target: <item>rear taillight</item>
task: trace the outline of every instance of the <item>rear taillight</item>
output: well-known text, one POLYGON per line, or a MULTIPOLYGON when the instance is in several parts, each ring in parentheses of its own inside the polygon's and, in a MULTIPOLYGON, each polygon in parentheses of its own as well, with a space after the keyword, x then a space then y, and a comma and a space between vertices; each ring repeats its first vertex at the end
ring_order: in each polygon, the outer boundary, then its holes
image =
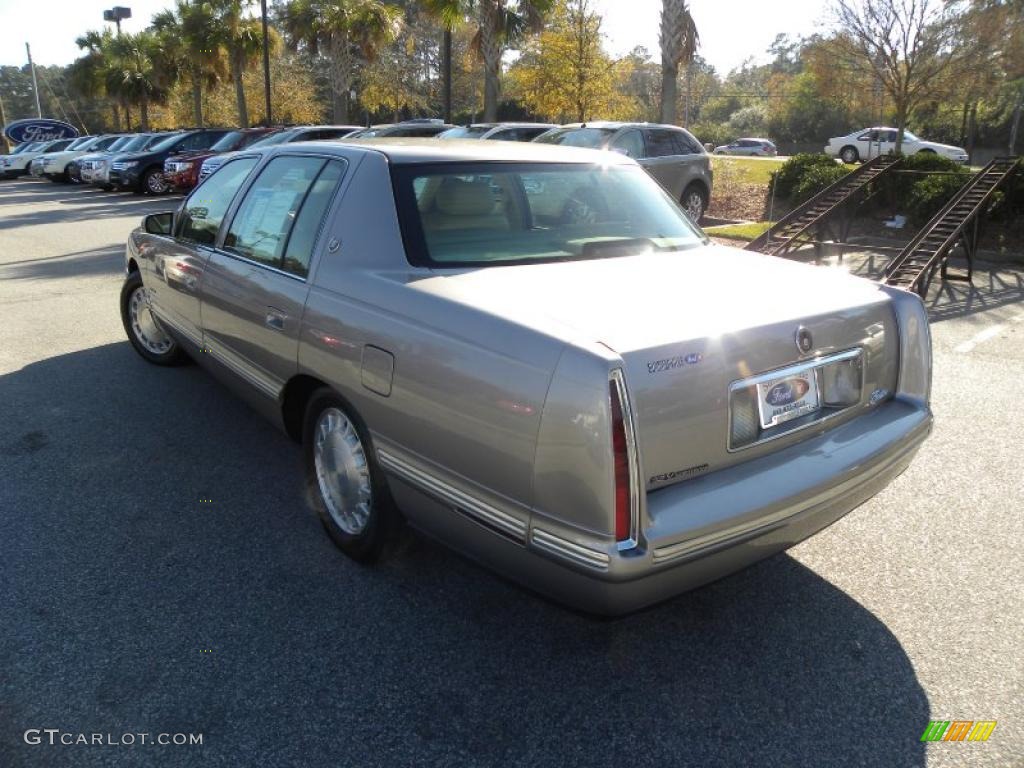
POLYGON ((620 549, 635 546, 639 501, 637 484, 638 480, 635 462, 636 450, 631 415, 621 371, 615 370, 609 382, 609 387, 614 475, 614 519, 615 537, 620 549))

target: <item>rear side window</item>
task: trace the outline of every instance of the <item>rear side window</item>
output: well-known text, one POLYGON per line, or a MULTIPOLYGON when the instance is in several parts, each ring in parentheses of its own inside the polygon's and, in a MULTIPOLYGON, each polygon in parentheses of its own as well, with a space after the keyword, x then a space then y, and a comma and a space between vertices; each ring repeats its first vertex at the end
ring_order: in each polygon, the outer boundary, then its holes
MULTIPOLYGON (((285 269, 285 253, 289 254, 289 271, 303 276, 308 269, 309 257, 320 223, 308 220, 322 217, 340 173, 333 169, 323 184, 318 186, 317 182, 329 163, 324 158, 289 156, 282 156, 269 162, 247 192, 233 219, 224 242, 225 249, 251 260, 279 269, 285 269), (308 218, 303 217, 303 231, 293 249, 287 249, 295 222, 300 218, 303 206, 315 188, 317 193, 312 202, 313 209, 308 218), (314 209, 322 206, 318 217, 314 209), (331 175, 336 174, 334 182, 330 182, 331 175), (312 234, 307 229, 315 230, 312 234)), ((330 165, 342 165, 335 162, 330 165)))
POLYGON ((677 154, 686 155, 703 153, 703 146, 694 138, 688 134, 682 131, 672 131, 670 133, 677 146, 677 154))
POLYGON ((215 242, 218 231, 231 201, 249 173, 257 162, 257 158, 242 158, 226 163, 220 168, 190 195, 185 204, 178 225, 177 237, 198 243, 212 246, 215 242))
POLYGON ((343 162, 331 160, 327 163, 316 178, 302 204, 286 246, 282 269, 304 278, 308 273, 312 252, 323 224, 324 218, 335 190, 344 173, 345 166, 343 162))

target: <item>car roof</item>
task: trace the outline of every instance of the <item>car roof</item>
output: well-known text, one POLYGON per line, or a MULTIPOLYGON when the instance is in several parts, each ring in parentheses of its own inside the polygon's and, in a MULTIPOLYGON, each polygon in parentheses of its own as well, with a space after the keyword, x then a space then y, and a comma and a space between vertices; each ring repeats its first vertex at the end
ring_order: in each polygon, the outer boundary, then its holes
POLYGON ((366 139, 346 139, 309 142, 296 142, 285 146, 267 147, 267 151, 286 153, 298 148, 344 154, 346 150, 380 153, 395 165, 442 162, 591 163, 630 165, 635 161, 618 153, 556 145, 527 142, 484 142, 466 139, 454 139, 442 142, 432 138, 370 138, 366 139))
POLYGON ((685 130, 679 126, 666 124, 647 122, 613 121, 588 121, 584 123, 572 123, 555 127, 568 128, 586 128, 609 129, 615 130, 628 127, 641 128, 671 129, 680 131, 685 130))

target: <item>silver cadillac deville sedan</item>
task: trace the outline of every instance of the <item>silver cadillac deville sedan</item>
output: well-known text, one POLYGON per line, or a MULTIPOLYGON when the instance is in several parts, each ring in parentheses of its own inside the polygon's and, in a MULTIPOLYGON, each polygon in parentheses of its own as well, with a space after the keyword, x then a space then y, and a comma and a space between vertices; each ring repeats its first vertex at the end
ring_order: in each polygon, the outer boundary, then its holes
POLYGON ((208 368, 303 445, 308 497, 336 545, 359 562, 373 560, 404 521, 529 587, 584 610, 606 614, 626 613, 723 576, 805 539, 859 506, 905 469, 930 430, 931 348, 927 315, 918 297, 842 273, 711 244, 668 195, 634 161, 615 153, 532 144, 418 140, 301 143, 239 153, 193 191, 176 212, 150 215, 129 238, 121 310, 127 336, 142 358, 163 366, 191 358, 208 368))

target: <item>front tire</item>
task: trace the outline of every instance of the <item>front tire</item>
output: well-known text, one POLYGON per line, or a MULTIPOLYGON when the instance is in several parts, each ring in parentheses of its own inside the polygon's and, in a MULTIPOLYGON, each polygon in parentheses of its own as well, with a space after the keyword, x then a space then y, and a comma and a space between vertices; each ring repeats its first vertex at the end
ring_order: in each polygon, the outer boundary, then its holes
POLYGON ((707 206, 707 194, 699 184, 691 184, 685 189, 681 199, 681 204, 683 208, 692 220, 694 224, 699 224, 700 220, 702 219, 707 206))
POLYGON ((840 159, 846 164, 852 164, 856 163, 860 160, 859 153, 856 147, 850 146, 845 146, 840 153, 840 159))
POLYGON ((169 186, 165 179, 162 171, 156 168, 151 168, 145 172, 141 182, 142 190, 145 194, 160 195, 166 194, 169 190, 169 186))
POLYGON ((122 287, 120 299, 120 307, 123 326, 133 347, 145 360, 156 365, 167 366, 179 365, 187 360, 185 353, 177 343, 162 327, 149 307, 148 298, 139 273, 136 271, 129 274, 122 287))
POLYGON ((315 510, 332 541, 347 555, 358 562, 367 563, 377 560, 388 545, 397 538, 401 520, 376 459, 368 431, 352 408, 330 389, 324 388, 314 393, 307 407, 303 427, 303 446, 308 501, 315 510))

